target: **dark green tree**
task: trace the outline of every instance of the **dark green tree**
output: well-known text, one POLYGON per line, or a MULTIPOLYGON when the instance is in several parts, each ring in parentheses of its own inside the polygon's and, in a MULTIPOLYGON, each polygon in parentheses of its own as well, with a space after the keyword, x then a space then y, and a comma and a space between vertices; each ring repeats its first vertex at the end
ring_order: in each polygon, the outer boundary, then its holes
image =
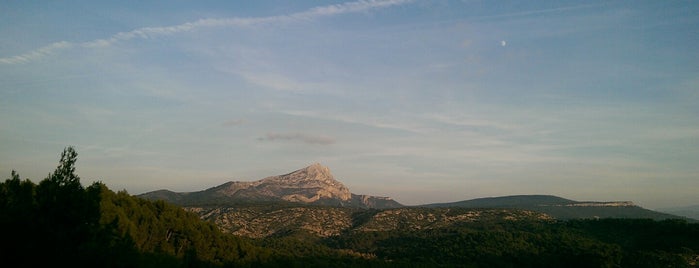
POLYGON ((37 249, 47 253, 51 260, 58 262, 73 263, 79 263, 86 260, 85 250, 83 246, 91 240, 98 226, 99 214, 99 197, 89 194, 85 190, 81 184, 79 176, 74 172, 78 154, 73 147, 66 147, 62 153, 59 163, 54 172, 50 173, 45 179, 40 182, 36 188, 36 198, 38 217, 37 223, 39 228, 36 232, 42 241, 36 243, 37 249))
POLYGON ((36 203, 34 198, 35 188, 35 184, 28 180, 20 180, 19 174, 13 170, 11 174, 11 178, 0 184, 0 237, 2 237, 0 244, 0 255, 13 256, 19 256, 34 249, 33 245, 30 241, 36 240, 37 220, 37 213, 36 203))

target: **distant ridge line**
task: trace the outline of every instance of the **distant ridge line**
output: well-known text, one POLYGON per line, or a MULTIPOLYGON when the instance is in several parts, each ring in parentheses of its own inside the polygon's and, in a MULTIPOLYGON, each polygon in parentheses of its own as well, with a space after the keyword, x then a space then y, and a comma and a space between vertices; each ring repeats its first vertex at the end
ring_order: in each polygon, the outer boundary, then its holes
POLYGON ((436 203, 420 205, 420 207, 436 208, 443 207, 484 208, 494 208, 517 209, 529 210, 544 213, 558 219, 601 218, 645 218, 657 220, 672 219, 682 219, 694 222, 695 220, 690 218, 646 209, 636 205, 631 201, 611 201, 607 202, 593 201, 577 201, 551 195, 510 195, 512 196, 488 197, 445 203, 436 203))

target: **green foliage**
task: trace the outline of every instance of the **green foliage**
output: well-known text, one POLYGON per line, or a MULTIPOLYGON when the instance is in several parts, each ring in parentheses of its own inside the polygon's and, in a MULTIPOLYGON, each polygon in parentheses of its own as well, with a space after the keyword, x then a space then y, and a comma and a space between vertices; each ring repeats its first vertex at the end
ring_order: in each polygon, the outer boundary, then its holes
POLYGON ((389 259, 410 266, 449 267, 574 267, 613 267, 619 262, 620 250, 613 246, 560 231, 554 226, 537 226, 512 224, 498 225, 494 224, 490 227, 478 226, 474 228, 465 226, 421 231, 359 232, 343 237, 337 237, 335 243, 341 247, 349 247, 361 252, 370 252, 383 259, 389 259))
POLYGON ((18 174, 13 171, 10 178, 0 185, 0 229, 3 240, 0 250, 0 257, 7 262, 22 263, 28 266, 60 266, 65 265, 81 267, 93 266, 108 267, 167 267, 190 266, 208 267, 252 264, 264 260, 265 256, 271 255, 268 250, 260 248, 243 239, 222 233, 211 223, 200 220, 197 215, 185 211, 179 207, 162 202, 153 202, 130 196, 125 192, 114 193, 101 183, 96 182, 86 188, 81 185, 79 177, 75 173, 76 153, 71 146, 62 153, 60 162, 55 171, 37 185, 28 180, 21 181, 18 174))

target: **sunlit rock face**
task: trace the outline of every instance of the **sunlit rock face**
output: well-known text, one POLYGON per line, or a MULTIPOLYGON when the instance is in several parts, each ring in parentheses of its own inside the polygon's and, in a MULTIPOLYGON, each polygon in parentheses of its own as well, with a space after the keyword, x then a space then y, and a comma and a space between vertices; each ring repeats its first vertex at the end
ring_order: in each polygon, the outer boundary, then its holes
POLYGON ((162 199, 182 205, 207 204, 223 204, 229 202, 241 202, 245 203, 256 202, 274 202, 278 201, 346 207, 375 208, 391 208, 402 207, 401 204, 388 197, 380 197, 354 194, 343 184, 334 178, 329 168, 317 163, 283 175, 272 176, 256 181, 233 181, 198 192, 176 193, 164 190, 147 193, 140 196, 152 199, 162 199))
POLYGON ((291 173, 283 175, 269 177, 258 181, 254 189, 266 195, 275 196, 287 201, 309 203, 318 201, 324 198, 331 199, 336 199, 342 201, 349 201, 352 195, 348 188, 335 179, 328 168, 317 163, 305 168, 297 170, 291 173))

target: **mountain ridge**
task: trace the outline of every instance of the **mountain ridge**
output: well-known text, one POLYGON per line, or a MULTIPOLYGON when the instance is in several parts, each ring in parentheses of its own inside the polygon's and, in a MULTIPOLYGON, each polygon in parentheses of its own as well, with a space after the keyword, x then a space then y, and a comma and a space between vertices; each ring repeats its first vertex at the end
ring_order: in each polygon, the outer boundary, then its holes
POLYGON ((683 219, 691 221, 696 220, 680 215, 650 210, 638 206, 631 201, 578 201, 551 195, 515 195, 479 198, 454 202, 425 204, 406 206, 388 197, 365 195, 352 193, 343 183, 335 179, 329 168, 318 163, 314 163, 306 167, 281 175, 270 176, 254 181, 230 181, 204 190, 191 192, 175 192, 163 189, 136 195, 145 199, 162 200, 185 207, 201 207, 245 205, 252 204, 275 204, 282 207, 297 205, 314 205, 370 209, 386 209, 406 207, 440 208, 445 207, 513 209, 534 211, 547 214, 558 219, 595 218, 647 218, 659 220, 664 219, 683 219))
POLYGON ((495 208, 518 209, 530 210, 547 214, 559 219, 592 218, 648 218, 657 220, 670 219, 681 219, 694 221, 694 219, 667 213, 652 210, 641 207, 635 204, 631 201, 578 201, 551 195, 513 195, 509 196, 488 197, 465 200, 453 202, 418 205, 418 207, 435 208, 451 207, 472 208, 495 208))
POLYGON ((676 207, 671 207, 656 209, 659 211, 666 213, 682 216, 690 218, 699 221, 699 205, 692 205, 688 206, 676 207))
POLYGON ((357 194, 352 193, 344 184, 334 178, 329 168, 319 163, 315 163, 306 167, 281 175, 271 176, 255 181, 230 181, 204 190, 192 192, 175 192, 163 189, 136 195, 141 198, 164 200, 175 204, 184 206, 208 204, 227 204, 265 202, 275 202, 282 203, 286 202, 306 204, 331 205, 343 207, 374 208, 378 209, 403 207, 403 205, 389 197, 374 196, 357 194))

